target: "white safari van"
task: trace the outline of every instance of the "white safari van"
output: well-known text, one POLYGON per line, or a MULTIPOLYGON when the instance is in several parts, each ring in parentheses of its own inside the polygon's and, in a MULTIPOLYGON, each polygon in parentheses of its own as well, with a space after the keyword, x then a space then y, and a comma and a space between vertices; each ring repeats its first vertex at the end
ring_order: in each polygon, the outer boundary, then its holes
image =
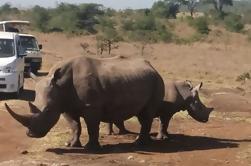
POLYGON ((35 74, 40 70, 42 63, 42 55, 40 50, 42 49, 42 45, 38 43, 36 39, 33 35, 27 34, 19 34, 21 42, 22 47, 23 47, 26 52, 27 56, 25 58, 25 71, 27 72, 29 71, 35 74))
POLYGON ((24 82, 24 56, 26 56, 26 51, 22 48, 19 34, 14 32, 0 32, 0 92, 4 92, 11 93, 15 95, 15 97, 18 97, 20 93, 23 88, 24 82))
POLYGON ((21 44, 22 46, 25 50, 27 55, 25 58, 25 70, 26 72, 30 71, 35 74, 36 74, 39 69, 41 68, 42 62, 42 55, 40 51, 42 49, 42 45, 40 44, 38 44, 37 39, 33 35, 25 33, 23 33, 23 27, 31 25, 29 21, 13 20, 11 21, 1 21, 0 24, 0 29, 1 31, 10 32, 14 32, 19 33, 21 44))

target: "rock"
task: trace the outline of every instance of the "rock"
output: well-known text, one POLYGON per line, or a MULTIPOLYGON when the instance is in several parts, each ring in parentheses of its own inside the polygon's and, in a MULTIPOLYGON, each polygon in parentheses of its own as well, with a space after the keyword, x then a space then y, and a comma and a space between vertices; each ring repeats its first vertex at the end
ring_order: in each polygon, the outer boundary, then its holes
POLYGON ((24 155, 30 153, 26 150, 21 151, 20 153, 24 155))
POLYGON ((131 154, 131 156, 127 156, 129 157, 126 159, 131 160, 134 158, 131 154))
POLYGON ((139 163, 145 163, 145 160, 140 160, 139 163))

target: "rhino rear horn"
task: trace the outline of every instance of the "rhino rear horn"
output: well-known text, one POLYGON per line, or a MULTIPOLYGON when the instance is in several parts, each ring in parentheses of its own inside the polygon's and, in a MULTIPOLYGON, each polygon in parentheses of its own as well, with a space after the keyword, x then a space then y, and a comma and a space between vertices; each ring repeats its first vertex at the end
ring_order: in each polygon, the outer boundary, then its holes
POLYGON ((194 87, 192 91, 199 91, 203 85, 202 81, 201 83, 194 87))
POLYGON ((41 112, 35 105, 30 102, 29 101, 30 112, 34 114, 38 113, 42 113, 41 112))
POLYGON ((25 115, 21 115, 17 114, 13 111, 12 110, 5 102, 5 106, 7 110, 13 118, 22 124, 23 126, 28 127, 30 123, 31 119, 31 116, 25 115))
POLYGON ((34 73, 30 72, 29 71, 29 76, 36 82, 38 82, 38 78, 34 73))

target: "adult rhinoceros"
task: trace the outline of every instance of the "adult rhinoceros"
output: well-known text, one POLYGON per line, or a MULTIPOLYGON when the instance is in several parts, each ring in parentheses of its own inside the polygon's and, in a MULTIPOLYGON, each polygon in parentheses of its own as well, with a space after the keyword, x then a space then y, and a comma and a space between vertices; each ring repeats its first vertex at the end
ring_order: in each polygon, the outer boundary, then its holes
MULTIPOLYGON (((214 108, 207 108, 201 101, 199 97, 199 91, 202 86, 202 83, 201 83, 194 87, 190 81, 167 81, 165 84, 165 96, 160 108, 156 116, 160 118, 160 123, 159 132, 157 136, 158 139, 166 139, 168 136, 167 129, 170 121, 174 114, 178 112, 183 110, 183 111, 187 110, 189 115, 199 122, 207 122, 210 114, 213 109, 214 108)), ((119 134, 123 134, 130 133, 127 129, 126 131, 123 121, 119 121, 115 122, 115 124, 119 129, 119 134)), ((108 128, 108 132, 109 134, 113 133, 112 127, 112 123, 110 123, 108 128)))
POLYGON ((73 133, 73 137, 66 145, 74 147, 81 146, 79 138, 81 134, 81 128, 80 117, 83 117, 86 123, 89 136, 89 141, 84 147, 88 149, 96 149, 100 147, 99 140, 99 125, 101 121, 108 122, 123 121, 133 116, 137 116, 141 126, 139 137, 135 142, 137 144, 145 144, 150 138, 149 134, 154 116, 159 108, 164 96, 164 84, 162 79, 155 69, 146 61, 142 59, 121 57, 101 59, 97 59, 85 57, 79 57, 68 61, 57 67, 54 72, 50 72, 48 77, 38 82, 36 86, 36 96, 34 105, 30 103, 30 109, 33 115, 20 115, 16 113, 6 104, 6 108, 12 117, 28 128, 27 136, 37 138, 44 137, 57 122, 62 112, 70 124, 73 133))

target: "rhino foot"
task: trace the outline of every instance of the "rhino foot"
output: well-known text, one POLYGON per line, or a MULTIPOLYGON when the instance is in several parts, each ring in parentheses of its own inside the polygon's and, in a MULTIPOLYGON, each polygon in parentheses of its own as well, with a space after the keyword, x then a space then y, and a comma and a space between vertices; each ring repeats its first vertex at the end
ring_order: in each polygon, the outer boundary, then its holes
POLYGON ((97 151, 101 149, 101 147, 99 143, 93 143, 89 142, 84 146, 85 150, 92 151, 97 151))
POLYGON ((143 146, 147 145, 153 142, 152 138, 149 136, 138 136, 135 141, 134 143, 135 145, 140 147, 143 146))
POLYGON ((118 136, 119 135, 131 134, 134 133, 130 131, 125 129, 126 130, 119 130, 118 136))
POLYGON ((81 143, 78 139, 77 141, 70 141, 65 143, 66 146, 69 147, 82 147, 81 143))
POLYGON ((165 140, 169 138, 169 136, 167 132, 163 133, 162 132, 158 133, 158 135, 156 137, 157 140, 165 140))
POLYGON ((113 131, 109 131, 108 130, 107 135, 115 135, 115 132, 113 131))

